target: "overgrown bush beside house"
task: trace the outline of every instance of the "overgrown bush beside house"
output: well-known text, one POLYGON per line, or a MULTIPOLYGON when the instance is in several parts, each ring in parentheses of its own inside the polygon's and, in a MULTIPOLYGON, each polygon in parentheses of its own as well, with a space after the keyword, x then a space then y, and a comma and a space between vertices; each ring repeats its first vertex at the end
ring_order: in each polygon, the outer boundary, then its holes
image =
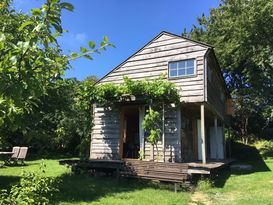
POLYGON ((53 204, 55 193, 59 191, 56 187, 58 183, 59 179, 44 176, 45 171, 44 170, 45 166, 43 163, 40 168, 41 173, 33 172, 28 172, 24 171, 21 178, 19 182, 11 187, 10 191, 6 190, 1 190, 0 195, 0 205, 27 205, 42 204, 44 205, 53 204))
POLYGON ((273 156, 273 140, 259 140, 255 142, 254 145, 259 151, 261 156, 266 159, 266 158, 271 157, 273 156))

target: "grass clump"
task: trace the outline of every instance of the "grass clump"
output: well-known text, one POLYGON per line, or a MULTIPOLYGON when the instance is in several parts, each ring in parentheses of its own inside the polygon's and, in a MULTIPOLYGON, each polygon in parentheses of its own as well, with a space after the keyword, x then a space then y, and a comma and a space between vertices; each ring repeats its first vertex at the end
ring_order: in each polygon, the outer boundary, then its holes
POLYGON ((206 191, 213 188, 214 186, 214 182, 211 180, 207 178, 200 178, 202 179, 198 180, 196 187, 196 190, 199 191, 206 191))

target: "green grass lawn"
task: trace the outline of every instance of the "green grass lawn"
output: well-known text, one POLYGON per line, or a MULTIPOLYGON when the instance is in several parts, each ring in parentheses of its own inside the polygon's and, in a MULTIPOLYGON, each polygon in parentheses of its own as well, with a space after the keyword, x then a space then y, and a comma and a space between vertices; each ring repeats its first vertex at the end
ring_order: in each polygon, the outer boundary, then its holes
MULTIPOLYGON (((243 204, 252 205, 261 204, 265 205, 273 204, 273 168, 273 157, 269 157, 265 160, 262 159, 255 148, 247 146, 243 146, 238 149, 238 153, 233 154, 239 157, 237 163, 244 164, 249 164, 253 166, 253 169, 244 171, 226 170, 214 177, 212 183, 202 179, 198 184, 195 192, 185 191, 174 193, 172 186, 160 185, 145 181, 141 181, 130 179, 119 179, 108 177, 93 177, 86 175, 71 175, 70 169, 63 165, 59 165, 58 160, 44 160, 46 167, 46 175, 52 177, 60 177, 62 182, 58 196, 58 204, 143 204, 154 204, 158 205, 173 204, 188 204, 194 201, 196 202, 190 204, 243 204)), ((0 189, 7 188, 20 179, 20 175, 23 170, 39 171, 39 166, 42 160, 27 161, 27 166, 21 166, 0 168, 0 189)))
POLYGON ((254 171, 225 171, 215 178, 214 184, 211 184, 205 181, 199 183, 197 190, 208 195, 213 204, 234 205, 240 204, 241 205, 268 205, 273 204, 273 173, 271 170, 273 170, 273 158, 268 158, 270 159, 265 160, 265 165, 270 170, 266 171, 257 170, 259 168, 255 162, 245 161, 241 161, 240 163, 248 164, 252 164, 256 170, 254 171))
POLYGON ((257 149, 252 146, 248 146, 240 144, 236 144, 234 147, 234 156, 236 156, 237 162, 234 164, 243 164, 252 165, 253 168, 250 170, 228 170, 224 171, 220 174, 214 178, 213 185, 209 187, 208 183, 204 183, 199 185, 198 189, 209 196, 213 204, 226 204, 230 205, 234 204, 251 205, 259 205, 261 204, 266 205, 273 204, 273 156, 270 156, 266 159, 262 159, 257 149))
MULTIPOLYGON (((45 160, 43 161, 46 165, 46 175, 53 177, 60 177, 62 181, 60 188, 60 192, 58 195, 59 204, 109 204, 122 204, 126 205, 135 204, 154 204, 159 205, 170 204, 188 204, 190 200, 190 192, 181 192, 177 194, 173 192, 172 186, 161 186, 145 181, 140 181, 132 179, 119 179, 108 177, 93 177, 86 175, 71 175, 70 170, 65 166, 58 164, 58 160, 45 160)), ((36 160, 34 161, 28 161, 27 166, 19 167, 12 167, 0 168, 0 189, 7 188, 14 183, 18 181, 23 170, 39 171, 39 166, 42 160, 36 160)))

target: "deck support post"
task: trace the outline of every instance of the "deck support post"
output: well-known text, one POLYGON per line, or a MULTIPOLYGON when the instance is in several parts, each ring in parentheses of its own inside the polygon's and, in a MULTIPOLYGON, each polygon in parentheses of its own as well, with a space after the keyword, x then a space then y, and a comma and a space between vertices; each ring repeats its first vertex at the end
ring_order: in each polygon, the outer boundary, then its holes
POLYGON ((162 107, 163 112, 162 115, 162 139, 163 153, 163 160, 165 163, 165 106, 163 102, 162 107))
POLYGON ((176 194, 177 192, 177 183, 175 181, 174 186, 174 190, 176 194))
POLYGON ((231 144, 230 131, 230 126, 227 131, 228 133, 228 141, 229 145, 228 143, 229 149, 229 158, 231 158, 231 144))
MULTIPOLYGON (((144 119, 145 115, 145 108, 144 106, 140 106, 139 109, 139 137, 140 145, 140 149, 142 152, 144 159, 145 157, 145 144, 144 135, 144 131, 142 127, 142 123, 144 119)), ((140 157, 142 157, 141 155, 140 157)))
POLYGON ((218 154, 219 156, 218 150, 218 146, 221 146, 217 143, 220 141, 216 138, 220 137, 218 135, 218 127, 217 123, 218 125, 217 116, 215 116, 214 119, 214 133, 215 131, 214 135, 215 133, 216 147, 216 159, 220 158, 219 157, 218 154))
MULTIPOLYGON (((155 161, 154 160, 154 144, 153 146, 150 142, 150 154, 151 160, 155 161)), ((149 110, 151 110, 151 103, 153 102, 150 102, 149 106, 149 110)))
POLYGON ((202 163, 205 164, 206 164, 206 148, 205 133, 205 111, 204 104, 201 104, 200 108, 201 114, 200 112, 201 116, 201 135, 202 147, 201 145, 202 149, 202 163))
POLYGON ((225 131, 225 125, 223 121, 222 130, 223 135, 221 136, 223 139, 223 145, 222 143, 223 149, 223 158, 226 159, 226 146, 225 131))

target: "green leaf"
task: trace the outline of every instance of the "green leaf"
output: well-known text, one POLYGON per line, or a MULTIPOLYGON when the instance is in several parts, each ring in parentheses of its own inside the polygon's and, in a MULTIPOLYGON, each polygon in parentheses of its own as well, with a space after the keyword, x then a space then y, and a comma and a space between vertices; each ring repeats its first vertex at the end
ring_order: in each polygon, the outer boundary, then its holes
POLYGON ((84 55, 83 57, 89 60, 93 60, 93 58, 89 55, 84 55))
POLYGON ((89 46, 92 50, 93 49, 95 48, 95 44, 94 41, 89 41, 89 46))
POLYGON ((103 42, 107 43, 109 39, 107 38, 109 37, 105 36, 104 35, 103 42))
POLYGON ((84 47, 80 47, 81 52, 84 53, 88 52, 88 49, 84 47))
POLYGON ((63 9, 68 9, 66 10, 73 11, 74 10, 74 6, 71 4, 67 2, 62 2, 61 4, 60 2, 60 7, 63 9))
POLYGON ((28 26, 34 23, 33 21, 27 21, 22 24, 21 25, 18 30, 21 31, 27 26, 28 26))
POLYGON ((10 59, 10 60, 13 65, 17 63, 17 57, 16 56, 12 56, 10 59))
POLYGON ((37 8, 33 8, 31 11, 32 15, 37 16, 41 15, 42 12, 41 9, 37 8))
POLYGON ((77 58, 78 56, 78 54, 74 52, 72 52, 71 55, 72 58, 77 58))
POLYGON ((2 32, 0 35, 0 41, 4 41, 6 39, 4 34, 2 32))
POLYGON ((115 45, 110 43, 110 44, 107 45, 114 48, 116 48, 116 46, 115 45))
POLYGON ((21 48, 22 50, 22 52, 24 52, 29 48, 30 42, 29 41, 25 42, 19 41, 17 44, 17 46, 21 48))
POLYGON ((42 28, 44 27, 44 23, 40 23, 32 30, 39 32, 41 29, 42 28))

